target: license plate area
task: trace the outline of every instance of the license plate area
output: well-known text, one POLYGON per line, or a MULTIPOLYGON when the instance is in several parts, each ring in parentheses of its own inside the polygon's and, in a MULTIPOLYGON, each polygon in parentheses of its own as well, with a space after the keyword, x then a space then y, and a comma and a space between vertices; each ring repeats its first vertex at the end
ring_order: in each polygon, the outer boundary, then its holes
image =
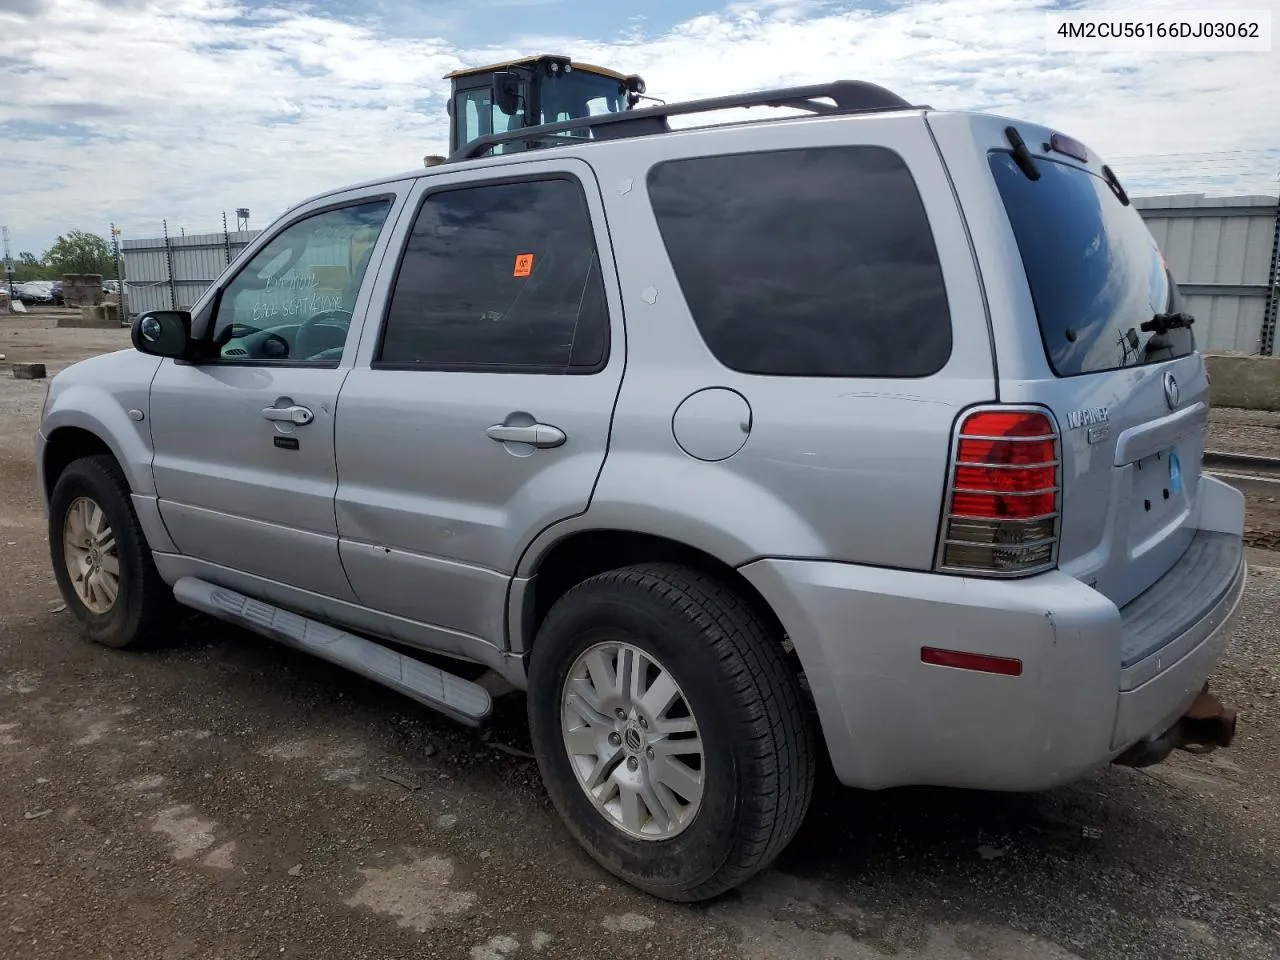
POLYGON ((1190 443, 1183 442, 1159 451, 1132 464, 1132 491, 1130 513, 1131 544, 1137 544, 1162 528, 1181 520, 1190 508, 1198 475, 1198 459, 1190 443))

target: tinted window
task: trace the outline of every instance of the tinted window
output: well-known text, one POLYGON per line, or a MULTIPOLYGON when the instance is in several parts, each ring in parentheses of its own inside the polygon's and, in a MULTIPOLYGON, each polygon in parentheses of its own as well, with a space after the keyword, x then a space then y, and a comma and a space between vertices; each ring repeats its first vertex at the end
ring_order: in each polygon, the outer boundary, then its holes
POLYGON ((371 202, 325 211, 292 223, 262 246, 226 286, 217 304, 213 333, 222 359, 230 361, 267 360, 282 362, 339 362, 356 300, 374 248, 391 205, 390 198, 371 202))
POLYGON ((661 233, 689 309, 709 349, 725 366, 747 373, 800 376, 919 377, 939 371, 950 355, 952 341, 948 307, 939 261, 923 204, 907 167, 897 154, 879 146, 857 146, 743 154, 663 162, 650 171, 649 192, 661 233))
POLYGON ((988 159, 1016 237, 1049 363, 1059 377, 1161 361, 1185 355, 1194 349, 1194 339, 1189 328, 1172 329, 1163 335, 1140 330, 1157 313, 1178 312, 1181 301, 1154 239, 1135 208, 1123 205, 1102 178, 1069 164, 1037 157, 1041 178, 1033 182, 1024 175, 1007 152, 993 152, 988 159))
POLYGON ((585 198, 578 184, 564 178, 448 190, 428 196, 414 224, 392 295, 380 358, 380 363, 443 369, 461 367, 527 368, 544 372, 591 370, 603 362, 607 341, 607 313, 600 265, 585 198))

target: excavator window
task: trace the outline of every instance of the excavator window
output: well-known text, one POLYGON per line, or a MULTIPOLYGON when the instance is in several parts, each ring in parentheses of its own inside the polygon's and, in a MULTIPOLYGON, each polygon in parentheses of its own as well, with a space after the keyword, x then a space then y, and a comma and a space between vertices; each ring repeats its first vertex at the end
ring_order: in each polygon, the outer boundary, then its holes
MULTIPOLYGON (((554 123, 605 113, 615 113, 627 110, 627 90, 617 79, 581 69, 564 73, 536 75, 532 84, 521 83, 521 103, 523 111, 509 116, 493 103, 491 86, 476 86, 456 91, 454 101, 454 117, 457 127, 456 149, 480 137, 532 125, 554 123)), ((496 154, 527 149, 523 141, 496 145, 492 152, 496 154)), ((566 135, 590 138, 589 129, 572 130, 566 135)))

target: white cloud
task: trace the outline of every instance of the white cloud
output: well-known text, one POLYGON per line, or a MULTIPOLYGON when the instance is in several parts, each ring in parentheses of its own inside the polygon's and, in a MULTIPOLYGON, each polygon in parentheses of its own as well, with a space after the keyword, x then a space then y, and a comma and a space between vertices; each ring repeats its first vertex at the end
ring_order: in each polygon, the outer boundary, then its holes
MULTIPOLYGON (((501 46, 462 50, 420 12, 411 32, 397 29, 394 5, 367 19, 337 19, 313 7, 248 8, 231 0, 0 0, 0 128, 11 134, 0 146, 0 219, 12 227, 16 248, 38 250, 71 226, 103 232, 109 219, 123 224, 126 236, 158 236, 161 218, 192 231, 215 228, 223 210, 249 206, 259 227, 292 202, 335 185, 417 167, 426 152, 443 152, 447 133, 442 75, 452 68, 537 51, 558 51, 645 75, 651 93, 669 100, 841 78, 868 79, 938 108, 983 109, 1046 123, 1070 132, 1109 158, 1135 191, 1276 192, 1280 161, 1280 113, 1269 100, 1280 85, 1280 54, 1050 54, 1044 48, 1044 14, 1051 0, 900 0, 860 8, 825 0, 738 1, 660 32, 619 12, 616 38, 578 36, 571 28, 573 11, 589 0, 544 5, 542 15, 566 23, 562 36, 500 37, 501 46)), ((1143 8, 1187 9, 1186 4, 1147 0, 1143 8)))

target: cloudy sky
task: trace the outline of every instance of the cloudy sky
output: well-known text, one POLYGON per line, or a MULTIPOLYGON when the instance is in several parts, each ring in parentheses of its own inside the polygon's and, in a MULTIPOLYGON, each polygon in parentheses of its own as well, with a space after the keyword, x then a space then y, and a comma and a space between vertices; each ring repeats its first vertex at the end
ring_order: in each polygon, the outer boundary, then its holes
MULTIPOLYGON (((1269 54, 1046 53, 1045 11, 1078 8, 1192 10, 1192 0, 1086 3, 1045 0, 661 0, 629 4, 578 0, 0 0, 0 222, 10 225, 15 250, 43 251, 57 234, 74 227, 106 234, 109 220, 122 225, 125 237, 159 236, 162 219, 190 233, 220 229, 222 211, 246 205, 259 228, 295 201, 333 186, 421 166, 423 154, 446 151, 446 71, 537 51, 561 53, 645 76, 650 93, 669 100, 840 78, 869 79, 933 107, 992 111, 1047 123, 1079 137, 1110 160, 1133 192, 1276 193, 1280 186, 1280 41, 1269 54)), ((1268 9, 1280 29, 1280 0, 1200 0, 1199 8, 1268 9)))

